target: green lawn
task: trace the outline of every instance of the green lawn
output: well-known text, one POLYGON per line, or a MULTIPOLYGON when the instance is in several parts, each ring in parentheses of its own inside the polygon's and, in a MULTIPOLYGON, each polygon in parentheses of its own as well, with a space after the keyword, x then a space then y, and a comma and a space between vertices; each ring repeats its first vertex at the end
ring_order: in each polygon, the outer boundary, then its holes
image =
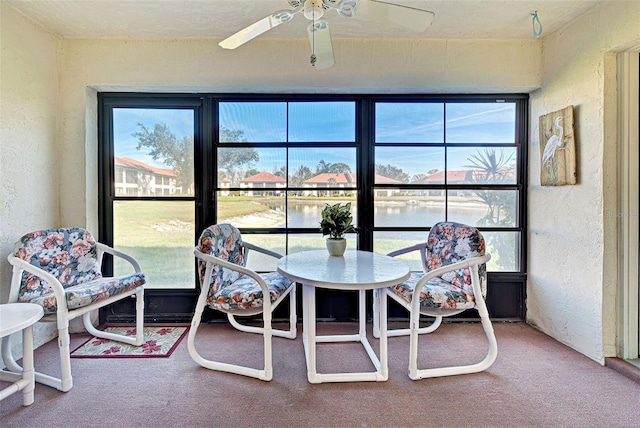
MULTIPOLYGON (((115 247, 132 255, 137 259, 146 275, 149 288, 192 288, 195 280, 193 251, 195 234, 194 203, 189 201, 122 201, 114 203, 114 241, 115 247)), ((282 203, 284 198, 230 197, 219 198, 220 218, 228 218, 242 216, 268 210, 267 203, 282 203)), ((284 241, 281 236, 258 234, 244 236, 248 241, 284 253, 284 241)), ((413 240, 378 239, 375 243, 375 252, 385 254, 394 250, 420 242, 423 237, 413 240)), ((318 232, 317 236, 295 236, 292 242, 296 242, 289 251, 324 248, 324 239, 318 232)), ((487 249, 494 256, 488 265, 489 270, 500 270, 498 255, 489 245, 487 249)), ((402 257, 415 269, 420 269, 419 255, 416 253, 402 257)), ((115 269, 116 275, 131 272, 127 263, 116 261, 115 269)), ((302 198, 295 198, 301 201, 326 201, 326 198, 302 198)), ((355 239, 350 237, 349 249, 355 249, 355 239)), ((332 198, 332 202, 349 199, 332 198)))

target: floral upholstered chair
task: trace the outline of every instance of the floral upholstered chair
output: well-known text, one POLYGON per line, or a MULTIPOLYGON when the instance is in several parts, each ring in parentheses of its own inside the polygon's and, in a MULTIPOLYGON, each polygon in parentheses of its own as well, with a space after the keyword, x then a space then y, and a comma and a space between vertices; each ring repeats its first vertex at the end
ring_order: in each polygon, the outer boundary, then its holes
MULTIPOLYGON (((89 231, 79 228, 60 228, 35 231, 25 235, 16 242, 13 253, 7 257, 14 269, 8 303, 21 302, 38 304, 44 308, 45 317, 41 320, 57 322, 58 342, 61 361, 61 378, 35 372, 36 381, 66 392, 72 388, 72 381, 69 348, 69 321, 82 315, 85 329, 94 336, 139 346, 143 343, 144 293, 145 276, 138 262, 130 256, 96 241, 89 231), (136 336, 125 336, 98 330, 92 325, 91 312, 132 295, 136 295, 136 336), (132 266, 133 274, 115 277, 104 277, 101 268, 104 252, 126 260, 132 266)), ((9 337, 2 338, 2 357, 8 371, 18 373, 22 371, 13 358, 9 337)))
MULTIPOLYGON (((463 224, 450 222, 442 222, 434 225, 429 233, 427 242, 398 250, 388 254, 393 257, 416 251, 420 253, 423 272, 413 272, 407 281, 385 289, 375 298, 384 299, 390 297, 410 312, 410 329, 388 330, 388 336, 410 335, 409 377, 414 380, 426 378, 480 372, 491 366, 497 357, 497 343, 485 303, 486 291, 486 262, 490 259, 490 255, 485 253, 485 241, 478 229, 463 224), (424 369, 417 369, 418 334, 434 332, 440 325, 443 317, 455 315, 469 309, 477 310, 489 344, 487 355, 481 362, 469 365, 424 369), (435 317, 435 321, 427 327, 419 328, 420 314, 435 317)), ((379 313, 373 327, 378 331, 380 322, 387 322, 387 301, 375 303, 379 313)))
POLYGON ((188 348, 191 358, 205 368, 253 377, 267 381, 272 380, 272 335, 292 339, 296 339, 296 294, 295 283, 274 272, 259 274, 245 267, 250 250, 258 252, 277 258, 282 258, 279 254, 243 241, 239 230, 230 224, 215 224, 204 230, 194 251, 197 260, 201 288, 188 336, 188 348), (264 370, 209 360, 202 357, 195 348, 195 338, 204 310, 206 306, 226 314, 232 326, 241 331, 262 334, 264 338, 264 370), (272 329, 272 313, 288 295, 290 303, 290 321, 289 330, 272 329), (250 316, 262 313, 262 328, 239 323, 234 316, 250 316))

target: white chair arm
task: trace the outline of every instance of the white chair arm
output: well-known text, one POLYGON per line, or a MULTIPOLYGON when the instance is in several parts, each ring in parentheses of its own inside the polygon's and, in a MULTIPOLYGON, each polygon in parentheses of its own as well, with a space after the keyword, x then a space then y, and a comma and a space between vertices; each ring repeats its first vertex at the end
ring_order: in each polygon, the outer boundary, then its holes
POLYGON ((396 257, 396 256, 420 250, 425 249, 427 244, 425 243, 421 243, 415 245, 399 249, 389 253, 387 255, 392 257, 396 257))
MULTIPOLYGON (((484 254, 486 255, 466 259, 456 263, 438 268, 428 272, 415 284, 413 296, 419 296, 421 290, 430 279, 441 276, 445 273, 473 266, 476 266, 488 262, 491 258, 491 254, 484 254)), ((475 285, 474 287, 474 293, 475 291, 475 285)))
POLYGON ((281 254, 267 249, 245 241, 243 241, 243 246, 248 249, 256 251, 273 257, 279 259, 283 257, 283 255, 281 254))
MULTIPOLYGON (((105 244, 96 241, 96 247, 99 252, 109 253, 114 256, 121 258, 129 262, 133 267, 136 273, 142 273, 142 270, 138 262, 133 257, 128 254, 121 251, 115 249, 105 244)), ((97 255, 100 262, 102 258, 101 255, 97 255)))
MULTIPOLYGON (((22 270, 26 271, 46 281, 52 288, 54 292, 59 310, 67 310, 67 305, 64 287, 62 285, 59 280, 49 273, 11 254, 10 254, 7 259, 14 268, 21 269, 15 285, 12 280, 12 288, 15 287, 19 288, 22 278, 22 270)), ((13 290, 11 292, 13 295, 13 290)))

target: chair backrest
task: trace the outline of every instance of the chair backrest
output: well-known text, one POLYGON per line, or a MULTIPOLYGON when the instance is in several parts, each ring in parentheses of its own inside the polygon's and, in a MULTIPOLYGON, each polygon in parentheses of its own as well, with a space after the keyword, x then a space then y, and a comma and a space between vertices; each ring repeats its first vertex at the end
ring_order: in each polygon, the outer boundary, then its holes
MULTIPOLYGON (((427 267, 431 270, 471 258, 485 255, 485 239, 477 228, 460 223, 450 222, 441 222, 436 224, 431 228, 427 243, 427 267)), ((466 268, 443 274, 443 279, 461 288, 468 294, 473 293, 470 269, 466 268)), ((486 295, 486 263, 478 266, 481 290, 484 297, 486 295)))
MULTIPOLYGON (((25 235, 15 244, 13 255, 51 274, 58 279, 64 288, 66 288, 102 277, 101 268, 97 260, 96 241, 90 232, 81 228, 60 228, 40 230, 25 235)), ((53 290, 47 282, 32 274, 25 271, 23 273, 19 292, 20 300, 29 300, 47 294, 53 293, 53 290)))
MULTIPOLYGON (((210 226, 203 231, 199 240, 198 249, 202 252, 243 267, 246 265, 245 254, 240 231, 235 227, 230 224, 223 223, 210 226)), ((238 272, 218 265, 213 265, 212 276, 210 290, 210 294, 215 293, 224 287, 229 285, 238 279, 242 275, 238 272)), ((202 285, 205 279, 206 263, 199 259, 198 264, 199 277, 202 285)))

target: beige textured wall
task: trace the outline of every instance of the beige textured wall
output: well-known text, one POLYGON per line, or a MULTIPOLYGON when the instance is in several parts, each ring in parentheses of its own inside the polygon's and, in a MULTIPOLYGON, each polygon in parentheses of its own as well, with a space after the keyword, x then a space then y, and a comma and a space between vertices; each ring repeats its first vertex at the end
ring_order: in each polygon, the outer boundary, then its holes
MULTIPOLYGON (((0 74, 0 302, 4 303, 8 299, 11 277, 11 267, 5 258, 13 249, 14 242, 29 231, 59 226, 59 173, 57 136, 59 105, 59 83, 58 60, 60 41, 57 37, 35 25, 1 1, 0 4, 1 35, 0 74)), ((40 324, 35 327, 36 341, 41 343, 54 337, 54 329, 40 324)), ((20 343, 19 334, 13 342, 20 343)))
POLYGON ((616 141, 610 127, 615 125, 615 51, 640 41, 640 2, 623 2, 616 0, 583 16, 564 29, 546 37, 543 43, 543 88, 532 93, 531 102, 529 208, 529 242, 527 320, 544 332, 593 359, 602 362, 605 356, 615 356, 616 289, 615 266, 615 220, 604 214, 615 211, 615 165, 616 141), (578 184, 574 186, 540 187, 540 147, 538 119, 540 115, 563 108, 574 104, 578 155, 578 184))

